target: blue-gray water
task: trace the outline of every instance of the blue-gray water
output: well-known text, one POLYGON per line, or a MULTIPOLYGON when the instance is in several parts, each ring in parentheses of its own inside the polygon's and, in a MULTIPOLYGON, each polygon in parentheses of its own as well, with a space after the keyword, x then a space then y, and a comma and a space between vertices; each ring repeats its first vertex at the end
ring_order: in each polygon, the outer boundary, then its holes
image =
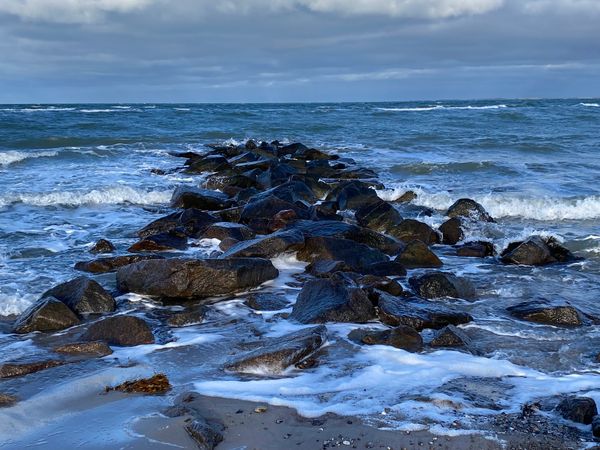
MULTIPOLYGON (((476 320, 466 328, 476 341, 483 360, 448 351, 437 352, 417 362, 431 365, 430 376, 454 374, 489 376, 523 375, 509 401, 527 400, 528 395, 588 389, 600 399, 595 355, 600 347, 600 328, 560 329, 523 323, 507 317, 505 306, 540 297, 565 300, 589 312, 600 314, 600 115, 600 99, 573 99, 565 100, 498 100, 392 103, 306 104, 260 104, 4 105, 0 107, 0 315, 17 314, 53 284, 79 275, 71 268, 76 261, 89 258, 87 248, 100 237, 108 238, 122 250, 135 241, 132 232, 163 213, 174 187, 181 183, 197 184, 198 179, 181 174, 155 175, 150 169, 174 169, 182 161, 167 154, 171 151, 202 151, 204 143, 246 139, 298 141, 355 158, 361 164, 377 171, 388 188, 379 195, 392 200, 410 188, 418 193, 416 203, 438 210, 433 216, 420 218, 436 226, 444 222, 443 210, 460 197, 478 199, 498 221, 470 233, 469 238, 492 239, 499 250, 512 240, 536 233, 555 235, 585 261, 570 265, 541 268, 506 267, 489 260, 444 258, 445 249, 437 248, 448 268, 471 278, 478 287, 481 300, 467 307, 476 320), (581 376, 579 385, 569 376, 581 376)), ((359 402, 364 380, 382 381, 382 373, 395 373, 394 359, 409 368, 418 357, 379 350, 358 361, 381 370, 359 375, 336 373, 336 379, 328 381, 326 372, 304 375, 289 386, 320 385, 324 392, 315 392, 315 399, 346 377, 353 380, 344 398, 331 397, 340 412, 382 407, 386 404, 359 402)), ((243 392, 269 399, 271 387, 225 384, 198 386, 206 392, 244 397, 243 392)), ((416 392, 431 387, 418 372, 404 372, 404 383, 416 392)), ((0 361, 24 354, 28 349, 0 336, 5 349, 0 361)), ((299 401, 303 412, 337 410, 324 406, 320 409, 299 401)), ((385 403, 391 390, 386 384, 375 396, 385 403)), ((281 402, 295 406, 293 397, 281 402)))

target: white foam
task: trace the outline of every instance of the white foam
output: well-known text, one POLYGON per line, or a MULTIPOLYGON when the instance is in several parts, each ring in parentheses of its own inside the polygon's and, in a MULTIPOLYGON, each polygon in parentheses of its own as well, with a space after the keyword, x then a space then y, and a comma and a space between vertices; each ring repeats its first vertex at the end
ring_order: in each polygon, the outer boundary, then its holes
POLYGON ((80 109, 79 112, 88 113, 109 113, 120 112, 137 111, 141 111, 138 109, 131 109, 130 107, 126 108, 120 108, 114 107, 110 109, 80 109))
POLYGON ((596 103, 579 103, 579 106, 589 107, 593 107, 597 108, 600 107, 600 104, 596 103))
POLYGON ((583 220, 600 218, 600 196, 590 196, 579 198, 527 197, 504 194, 468 195, 461 196, 444 191, 430 193, 419 187, 400 186, 395 188, 376 191, 383 200, 393 201, 399 198, 408 190, 412 190, 417 194, 417 198, 413 201, 414 204, 440 210, 446 210, 458 199, 462 197, 469 197, 482 204, 487 211, 495 218, 510 217, 519 217, 542 221, 571 220, 583 220))
POLYGON ((32 303, 34 299, 30 294, 25 296, 14 294, 8 295, 4 295, 0 293, 0 316, 6 316, 15 315, 19 314, 28 308, 32 303))
POLYGON ((379 111, 394 112, 423 112, 427 111, 448 110, 490 110, 507 108, 508 106, 504 104, 497 105, 493 105, 473 106, 469 105, 465 106, 447 106, 439 105, 419 107, 386 108, 380 107, 375 109, 379 111))
POLYGON ((48 151, 32 152, 10 151, 4 151, 0 153, 0 166, 6 166, 15 163, 23 161, 28 159, 32 159, 44 157, 52 157, 58 155, 58 151, 48 151))
POLYGON ((49 206, 53 205, 72 206, 130 203, 140 205, 150 205, 167 203, 170 199, 172 194, 171 190, 153 191, 147 191, 127 186, 119 186, 115 187, 94 190, 86 192, 78 191, 57 191, 45 193, 19 193, 7 194, 0 196, 0 208, 15 203, 22 203, 35 206, 49 206))

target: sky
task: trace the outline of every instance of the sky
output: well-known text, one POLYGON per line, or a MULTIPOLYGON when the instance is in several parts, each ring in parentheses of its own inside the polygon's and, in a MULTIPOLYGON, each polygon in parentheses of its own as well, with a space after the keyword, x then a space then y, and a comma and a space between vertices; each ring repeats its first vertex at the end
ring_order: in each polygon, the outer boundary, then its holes
POLYGON ((600 0, 0 0, 0 103, 153 102, 299 102, 431 100, 435 99, 600 97, 600 0))

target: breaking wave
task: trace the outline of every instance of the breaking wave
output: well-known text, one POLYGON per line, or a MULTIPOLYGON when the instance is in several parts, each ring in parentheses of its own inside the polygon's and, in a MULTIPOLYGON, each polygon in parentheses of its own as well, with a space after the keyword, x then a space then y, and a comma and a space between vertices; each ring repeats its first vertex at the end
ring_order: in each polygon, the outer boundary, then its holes
POLYGON ((10 151, 0 152, 0 166, 5 166, 23 161, 27 159, 32 159, 44 157, 53 157, 58 155, 58 151, 50 151, 32 152, 10 151))
POLYGON ((579 106, 590 107, 600 108, 600 104, 596 103, 580 103, 579 106))
POLYGON ((508 108, 508 106, 504 104, 498 105, 492 105, 474 106, 470 105, 464 106, 446 106, 440 105, 417 107, 388 108, 375 108, 379 111, 392 112, 421 112, 425 111, 448 110, 492 110, 499 109, 508 108))

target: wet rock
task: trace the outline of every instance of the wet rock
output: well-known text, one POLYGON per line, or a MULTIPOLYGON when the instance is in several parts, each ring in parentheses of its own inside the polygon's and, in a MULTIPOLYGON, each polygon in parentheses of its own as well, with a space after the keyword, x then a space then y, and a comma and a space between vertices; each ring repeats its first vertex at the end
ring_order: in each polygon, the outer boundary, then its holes
POLYGON ((474 319, 467 313, 459 312, 442 305, 429 303, 424 303, 408 299, 395 297, 383 294, 379 297, 378 311, 379 317, 382 322, 392 326, 405 325, 410 326, 420 331, 426 328, 431 329, 440 329, 448 325, 458 325, 470 322, 474 319))
POLYGON ((219 443, 223 441, 223 435, 216 425, 208 423, 205 419, 197 418, 185 426, 185 429, 188 434, 195 442, 199 450, 214 450, 219 443))
POLYGON ((53 349, 54 352, 69 355, 74 355, 95 356, 100 357, 109 355, 113 353, 112 349, 104 342, 100 341, 93 341, 89 342, 79 342, 62 345, 53 349))
POLYGON ((136 233, 142 239, 152 235, 168 232, 175 230, 180 230, 190 237, 196 237, 206 229, 211 224, 220 221, 214 215, 194 208, 190 208, 180 212, 176 212, 164 217, 162 217, 150 223, 136 233))
POLYGON ((513 316, 522 320, 538 323, 558 326, 573 327, 582 325, 584 322, 584 318, 581 312, 572 306, 565 304, 554 304, 543 301, 530 301, 517 304, 506 309, 513 316))
POLYGON ((274 230, 271 228, 273 216, 282 211, 293 211, 299 219, 304 219, 308 218, 308 211, 297 206, 296 205, 271 195, 261 200, 252 201, 245 205, 241 212, 240 222, 247 225, 258 233, 267 234, 274 230))
POLYGON ((388 261, 388 258, 380 251, 350 240, 325 237, 312 237, 305 240, 305 246, 296 254, 299 260, 313 263, 320 260, 339 261, 344 263, 353 270, 358 271, 374 263, 388 261))
POLYGON ((190 159, 187 163, 188 167, 186 170, 187 173, 218 172, 229 169, 231 166, 227 159, 223 156, 219 155, 210 155, 206 156, 196 157, 190 159))
POLYGON ((82 276, 58 285, 44 293, 41 298, 49 297, 53 297, 63 302, 72 310, 80 315, 111 312, 116 309, 116 303, 113 297, 97 282, 86 277, 82 276))
POLYGON ((369 345, 387 345, 402 349, 411 352, 418 352, 422 350, 423 346, 423 340, 419 333, 412 327, 404 325, 400 325, 397 327, 389 330, 373 331, 365 333, 362 337, 362 342, 369 345))
POLYGON ((367 293, 372 301, 371 294, 374 291, 382 291, 394 296, 399 296, 403 294, 403 287, 396 281, 383 276, 369 275, 364 275, 356 280, 357 284, 367 293))
POLYGON ((251 239, 255 237, 255 232, 243 224, 228 222, 218 222, 209 226, 202 234, 202 238, 207 238, 223 240, 227 238, 231 238, 240 241, 251 239))
POLYGON ((127 249, 128 251, 133 253, 140 252, 156 252, 160 251, 183 250, 187 249, 187 236, 183 232, 176 230, 157 234, 149 236, 135 243, 127 249))
POLYGON ((417 198, 417 194, 413 191, 408 191, 404 193, 393 202, 398 203, 409 203, 416 199, 417 198))
POLYGON ((248 295, 244 304, 252 309, 260 311, 276 311, 285 308, 289 305, 289 302, 284 295, 273 293, 262 293, 252 293, 248 295))
POLYGON ((454 245, 460 241, 464 238, 464 232, 462 226, 462 220, 458 217, 453 217, 445 222, 440 226, 438 230, 442 235, 442 243, 446 245, 454 245))
POLYGON ((199 308, 195 310, 178 312, 171 314, 168 318, 166 322, 170 327, 178 328, 183 327, 200 324, 204 321, 206 314, 206 310, 203 308, 199 308))
POLYGON ((399 225, 403 220, 403 219, 399 212, 389 203, 382 200, 376 203, 370 203, 359 208, 355 213, 355 218, 360 226, 372 229, 376 231, 385 233, 393 227, 399 225))
POLYGON ((482 241, 472 241, 474 242, 469 242, 457 247, 457 256, 466 257, 477 257, 482 258, 496 255, 493 243, 482 241))
POLYGON ((484 208, 482 205, 471 199, 464 198, 459 200, 452 204, 446 213, 447 217, 464 217, 479 221, 492 222, 494 221, 484 208))
POLYGON ((330 277, 338 272, 351 272, 353 269, 349 265, 342 261, 326 260, 316 260, 308 265, 305 270, 308 273, 316 277, 325 278, 330 277))
MULTIPOLYGON (((592 424, 592 432, 594 437, 599 438, 600 436, 600 416, 597 415, 593 417, 592 424)), ((1 395, 0 397, 0 407, 1 405, 1 395)))
POLYGON ((66 364, 63 361, 49 360, 47 361, 29 363, 6 363, 0 364, 0 379, 17 377, 26 375, 66 364))
POLYGON ((235 207, 221 210, 221 211, 214 212, 214 216, 218 217, 219 221, 228 222, 239 222, 243 208, 241 207, 235 207))
POLYGON ((157 374, 149 378, 127 381, 114 387, 107 387, 105 392, 114 391, 118 391, 128 393, 140 393, 154 395, 161 395, 166 393, 171 390, 172 387, 166 375, 162 374, 157 374))
POLYGON ((369 274, 379 276, 405 276, 407 272, 403 265, 397 262, 391 261, 384 261, 371 264, 362 269, 361 272, 364 274, 369 274))
POLYGON ((476 294, 474 286, 467 279, 456 276, 450 273, 440 272, 432 272, 416 277, 412 277, 408 280, 410 285, 418 296, 429 299, 434 299, 448 297, 465 299, 470 300, 475 298, 476 294))
POLYGON ((266 199, 271 196, 273 196, 289 203, 294 204, 301 202, 313 203, 317 201, 317 197, 309 186, 305 183, 296 179, 295 181, 290 181, 255 195, 250 201, 257 201, 266 199))
POLYGON ((239 241, 235 239, 231 238, 224 238, 219 244, 219 249, 223 251, 223 252, 226 251, 235 245, 239 243, 239 241))
POLYGON ((152 259, 162 259, 162 257, 157 255, 123 255, 125 256, 109 257, 87 261, 77 262, 74 267, 77 270, 98 274, 115 271, 120 267, 137 262, 152 259))
POLYGON ((366 183, 359 181, 350 181, 341 183, 328 194, 325 201, 335 201, 338 205, 338 209, 343 210, 349 209, 356 210, 362 207, 380 203, 381 201, 374 189, 373 189, 366 183))
POLYGON ((469 346, 471 342, 470 338, 460 329, 453 325, 448 325, 437 332, 429 344, 433 347, 456 347, 469 346))
POLYGON ((333 202, 323 202, 316 205, 312 205, 309 209, 309 215, 311 220, 320 221, 327 220, 342 221, 343 217, 337 214, 337 203, 333 202))
POLYGON ((237 356, 225 366, 227 370, 246 373, 262 373, 277 374, 283 371, 287 368, 300 362, 316 351, 326 339, 327 333, 326 327, 322 325, 306 329, 276 338, 268 339, 261 343, 260 348, 241 355, 237 356))
POLYGON ((0 408, 13 406, 18 401, 17 397, 8 394, 2 393, 0 393, 0 408))
POLYGON ((97 254, 104 253, 111 253, 115 251, 116 249, 114 245, 109 241, 105 239, 99 239, 95 244, 89 251, 91 253, 97 254))
POLYGON ((532 265, 536 266, 550 264, 558 262, 568 262, 576 259, 570 251, 559 244, 557 240, 551 237, 547 238, 539 236, 532 236, 525 241, 512 243, 501 253, 501 261, 507 264, 532 265))
POLYGON ((394 260, 407 268, 438 268, 443 265, 441 261, 433 251, 431 251, 428 245, 421 241, 417 240, 413 240, 407 244, 405 248, 401 252, 394 260))
POLYGON ((216 211, 228 208, 233 205, 229 198, 229 197, 221 192, 197 188, 189 186, 180 186, 174 191, 171 201, 171 206, 175 208, 182 208, 184 209, 193 208, 201 210, 216 211))
POLYGON ((586 424, 592 424, 594 416, 598 415, 597 407, 595 401, 589 397, 580 397, 570 396, 561 401, 556 408, 559 414, 564 418, 571 421, 586 424))
POLYGON ((228 249, 220 258, 239 257, 253 257, 272 258, 284 252, 289 251, 297 250, 303 246, 304 242, 304 236, 300 231, 293 230, 278 232, 264 236, 260 236, 254 239, 240 242, 228 249))
POLYGON ((80 323, 79 319, 73 311, 64 303, 53 297, 47 297, 38 301, 21 314, 16 321, 14 325, 13 331, 20 334, 32 332, 36 331, 47 332, 62 330, 76 325, 80 323))
POLYGON ((151 328, 146 321, 134 316, 117 315, 103 319, 90 325, 88 329, 81 338, 87 341, 103 341, 110 345, 123 346, 134 346, 146 344, 151 344, 155 342, 151 328))
POLYGON ((264 282, 277 277, 278 271, 269 260, 257 258, 211 259, 201 260, 185 258, 150 260, 133 264, 120 268, 117 273, 117 286, 123 292, 133 292, 144 295, 172 298, 200 298, 237 292, 258 286, 264 282))
POLYGON ((419 240, 429 245, 439 243, 440 239, 436 231, 434 230, 428 225, 422 222, 412 219, 405 219, 399 224, 393 227, 387 231, 388 234, 407 243, 414 240, 419 240))
POLYGON ((364 323, 375 317, 375 311, 366 294, 360 289, 347 287, 341 282, 328 279, 309 280, 305 283, 293 307, 290 319, 303 323, 346 322, 364 323))
MULTIPOLYGON (((206 178, 205 187, 209 189, 227 190, 231 190, 236 188, 240 190, 250 188, 265 189, 259 182, 256 175, 252 173, 252 170, 245 173, 239 174, 232 172, 224 172, 215 174, 206 178)), ((260 170, 256 169, 256 171, 261 172, 260 170)))

